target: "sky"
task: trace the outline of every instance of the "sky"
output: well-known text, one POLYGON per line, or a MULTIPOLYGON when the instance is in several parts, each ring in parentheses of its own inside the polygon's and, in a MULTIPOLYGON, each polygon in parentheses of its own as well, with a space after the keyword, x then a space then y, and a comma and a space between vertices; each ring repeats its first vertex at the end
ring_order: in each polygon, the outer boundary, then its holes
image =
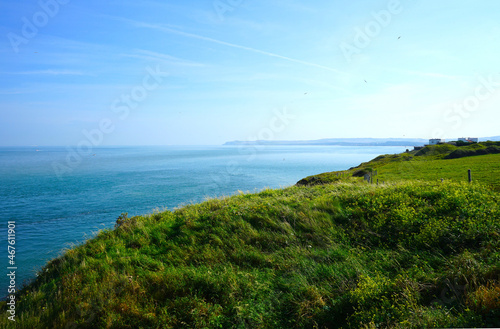
POLYGON ((402 0, 313 1, 287 0, 224 0, 154 1, 0 0, 0 146, 95 145, 218 145, 235 140, 310 140, 326 138, 444 138, 500 136, 500 36, 500 1, 402 0))

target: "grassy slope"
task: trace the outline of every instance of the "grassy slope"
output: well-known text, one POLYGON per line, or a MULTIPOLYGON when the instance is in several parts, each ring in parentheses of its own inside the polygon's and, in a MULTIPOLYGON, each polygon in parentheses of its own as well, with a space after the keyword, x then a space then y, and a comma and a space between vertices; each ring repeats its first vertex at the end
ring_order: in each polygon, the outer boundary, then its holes
POLYGON ((441 178, 458 182, 468 182, 468 169, 472 169, 472 177, 474 181, 492 186, 495 190, 500 190, 500 153, 493 155, 486 155, 456 159, 442 159, 430 161, 414 161, 396 162, 385 165, 378 170, 379 181, 394 181, 402 178, 407 179, 422 179, 434 181, 440 180, 441 178))
POLYGON ((328 183, 337 181, 342 173, 349 176, 358 171, 368 172, 372 170, 379 174, 373 177, 381 182, 391 182, 405 180, 414 180, 439 181, 442 179, 458 182, 468 182, 468 170, 472 169, 473 181, 488 185, 497 191, 500 191, 500 154, 489 154, 453 159, 447 159, 445 158, 457 150, 464 151, 475 149, 486 149, 487 143, 481 143, 470 146, 460 147, 459 148, 449 145, 442 145, 434 147, 428 147, 423 150, 393 155, 386 155, 380 156, 369 162, 363 164, 347 172, 335 172, 322 174, 308 177, 302 183, 328 183))
MULTIPOLYGON (((242 328, 300 328, 307 327, 352 328, 381 326, 398 328, 500 326, 500 195, 486 186, 449 182, 412 181, 379 185, 362 183, 360 179, 324 174, 337 184, 300 186, 211 200, 177 210, 124 220, 119 228, 100 232, 98 236, 49 263, 35 282, 19 294, 17 327, 24 328, 127 328, 177 328, 181 327, 242 328)), ((387 169, 401 162, 387 157, 361 167, 374 166, 388 181, 397 175, 387 169)), ((438 166, 429 156, 413 162, 438 166)), ((0 325, 8 323, 5 317, 0 317, 0 325)))

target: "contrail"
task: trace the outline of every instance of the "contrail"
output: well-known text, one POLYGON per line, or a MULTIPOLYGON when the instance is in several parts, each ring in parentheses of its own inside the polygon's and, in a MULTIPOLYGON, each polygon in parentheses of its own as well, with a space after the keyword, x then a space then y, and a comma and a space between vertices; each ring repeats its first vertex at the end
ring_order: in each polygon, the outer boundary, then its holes
POLYGON ((264 51, 249 47, 239 45, 207 37, 185 32, 161 26, 145 23, 141 22, 133 21, 137 26, 147 28, 159 30, 168 33, 175 34, 187 37, 206 41, 227 46, 230 47, 244 50, 265 55, 268 56, 278 58, 292 62, 323 69, 334 72, 340 74, 344 73, 335 69, 325 66, 317 64, 295 59, 288 57, 264 51))

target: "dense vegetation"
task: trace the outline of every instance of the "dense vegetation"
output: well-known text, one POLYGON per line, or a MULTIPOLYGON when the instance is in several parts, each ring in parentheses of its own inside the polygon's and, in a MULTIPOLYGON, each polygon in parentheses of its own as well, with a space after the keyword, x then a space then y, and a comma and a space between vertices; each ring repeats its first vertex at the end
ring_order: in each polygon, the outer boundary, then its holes
MULTIPOLYGON (((40 272, 36 281, 18 294, 17 328, 361 328, 500 327, 500 194, 484 184, 446 181, 432 181, 431 177, 408 181, 396 181, 389 170, 408 163, 445 167, 454 161, 441 159, 455 150, 424 155, 407 154, 380 157, 348 172, 324 174, 306 179, 296 186, 275 190, 265 190, 257 194, 241 194, 151 215, 129 218, 124 214, 119 218, 115 230, 103 230, 94 238, 53 260, 40 272), (386 178, 386 184, 369 184, 351 174, 362 169, 386 178)), ((458 159, 469 160, 495 158, 497 167, 500 154, 458 159)), ((0 320, 0 324, 10 325, 5 315, 0 320)), ((487 166, 497 168, 491 160, 487 166)))

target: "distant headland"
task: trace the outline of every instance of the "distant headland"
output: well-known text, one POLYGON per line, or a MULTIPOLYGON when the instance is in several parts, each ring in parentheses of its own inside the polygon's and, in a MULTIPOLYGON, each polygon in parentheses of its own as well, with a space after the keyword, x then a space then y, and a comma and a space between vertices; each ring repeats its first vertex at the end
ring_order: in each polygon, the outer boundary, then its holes
MULTIPOLYGON (((423 146, 428 144, 429 140, 420 138, 332 138, 328 139, 310 140, 278 141, 265 140, 247 141, 230 141, 225 143, 226 146, 251 145, 272 145, 285 146, 318 145, 345 146, 409 146, 407 147, 416 146, 423 146)), ((500 136, 496 136, 494 137, 489 137, 479 138, 480 141, 485 141, 489 140, 494 141, 500 141, 500 136)))

